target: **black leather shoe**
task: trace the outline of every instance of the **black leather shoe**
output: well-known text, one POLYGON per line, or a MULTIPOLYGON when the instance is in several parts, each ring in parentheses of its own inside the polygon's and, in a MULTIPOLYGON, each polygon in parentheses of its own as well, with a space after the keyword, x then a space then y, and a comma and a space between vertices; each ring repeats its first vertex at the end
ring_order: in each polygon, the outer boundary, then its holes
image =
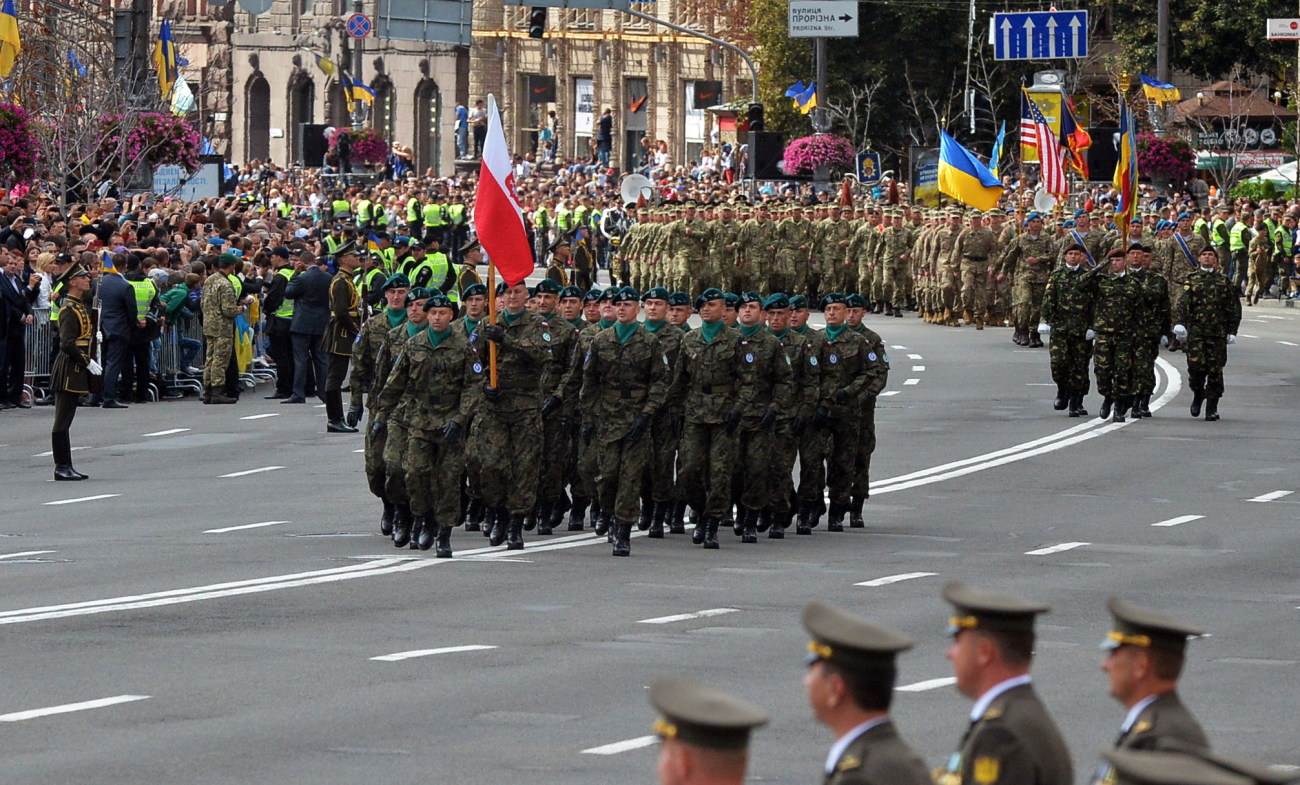
POLYGON ((287 395, 278 393, 263 397, 266 400, 286 400, 292 397, 291 395, 287 395))
POLYGON ((85 475, 82 475, 74 470, 71 466, 65 465, 59 465, 55 467, 54 477, 56 481, 78 481, 87 479, 85 475))
POLYGON ((1057 395, 1053 403, 1054 410, 1059 411, 1066 410, 1068 403, 1068 397, 1063 387, 1058 386, 1057 395))
POLYGON ((509 520, 506 535, 506 540, 507 550, 522 550, 524 547, 524 541, 522 537, 524 515, 520 514, 509 514, 509 520))
POLYGON ((354 427, 347 425, 347 423, 341 420, 334 421, 330 421, 327 425, 327 433, 357 433, 358 429, 354 427))
POLYGON ((427 512, 425 515, 417 517, 418 524, 419 528, 417 540, 418 549, 422 551, 426 551, 433 547, 435 539, 439 536, 441 528, 436 523, 432 514, 427 512))
POLYGON ((393 517, 392 540, 395 548, 404 548, 409 544, 411 532, 412 518, 410 511, 403 505, 397 505, 393 517))
POLYGON ((393 527, 394 505, 389 503, 384 503, 383 510, 380 521, 380 533, 384 536, 391 536, 393 527))
POLYGON ((452 558, 451 537, 451 527, 444 526, 440 526, 436 538, 436 549, 435 554, 436 558, 452 558))
POLYGON ((703 549, 719 549, 720 545, 717 537, 717 533, 721 522, 716 518, 706 518, 703 523, 705 530, 705 534, 703 544, 703 549))
POLYGON ((281 404, 305 404, 307 400, 303 397, 297 396, 291 396, 282 400, 281 399, 281 404))
POLYGON ((692 532, 692 540, 693 544, 700 545, 704 543, 706 538, 707 523, 703 520, 697 522, 692 532))
POLYGON ((492 523, 489 535, 489 544, 493 547, 499 546, 505 542, 507 538, 507 530, 509 523, 510 515, 504 508, 496 508, 492 514, 492 523))
POLYGON ((119 402, 115 401, 106 401, 100 406, 104 409, 125 409, 129 408, 128 406, 119 402))

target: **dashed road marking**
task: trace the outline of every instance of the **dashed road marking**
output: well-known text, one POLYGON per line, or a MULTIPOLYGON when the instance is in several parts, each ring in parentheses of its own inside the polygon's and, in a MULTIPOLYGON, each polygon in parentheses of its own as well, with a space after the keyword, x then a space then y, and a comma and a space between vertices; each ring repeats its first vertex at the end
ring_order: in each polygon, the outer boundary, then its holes
POLYGON ((220 475, 220 478, 236 478, 250 475, 284 469, 285 467, 281 466, 267 466, 254 469, 220 475))
POLYGON ((1185 515, 1158 522, 1150 525, 1154 527, 1171 527, 1202 519, 1206 516, 1200 515, 1185 515))
POLYGON ((1066 551, 1089 545, 1092 543, 1082 542, 1067 542, 1025 552, 1025 555, 1048 555, 1066 551))
POLYGON ((1287 346, 1295 347, 1299 345, 1299 344, 1290 341, 1278 340, 1276 343, 1287 346))
POLYGON ((122 494, 101 494, 91 496, 53 501, 44 503, 44 506, 54 506, 78 503, 98 500, 112 498, 120 496, 122 494))
POLYGON ((915 572, 909 573, 887 576, 854 584, 855 586, 872 587, 878 587, 918 578, 934 576, 937 573, 927 572, 915 572))
POLYGON ((919 384, 920 380, 921 379, 914 378, 908 379, 904 381, 904 386, 910 386, 919 384))
POLYGON ((943 677, 941 678, 936 678, 896 687, 896 691, 905 692, 921 692, 953 685, 957 682, 955 677, 943 677))
POLYGON ((369 658, 373 661, 394 662, 421 657, 445 654, 497 649, 495 645, 463 645, 442 648, 408 651, 369 658))
POLYGON ((28 720, 52 715, 75 712, 148 699, 152 696, 144 695, 120 695, 112 697, 10 713, 0 715, 0 721, 13 722, 28 720))
POLYGON ((190 428, 175 428, 156 432, 144 434, 145 437, 154 437, 165 436, 190 431, 190 428))
POLYGON ((655 735, 649 735, 621 741, 582 750, 582 754, 602 755, 607 756, 651 746, 657 743, 659 737, 655 735))
POLYGON ((922 372, 926 371, 926 366, 922 365, 913 365, 912 368, 912 372, 922 372))
POLYGON ((266 527, 285 524, 291 521, 280 520, 282 521, 268 521, 207 530, 203 532, 211 534, 266 527))
MULTIPOLYGON (((50 457, 54 454, 51 450, 44 452, 32 455, 33 458, 50 457)), ((93 449, 93 447, 87 446, 79 446, 70 448, 72 452, 93 449)))
POLYGON ((666 616, 640 620, 638 623, 647 624, 664 624, 676 622, 723 615, 737 612, 737 609, 731 608, 715 608, 689 613, 666 616))
POLYGON ((241 417, 238 419, 243 420, 255 420, 273 417, 280 416, 280 413, 262 413, 264 414, 259 414, 241 417))
POLYGON ((907 346, 897 345, 891 345, 891 348, 897 350, 907 350, 907 346))
POLYGON ((902 391, 896 390, 891 391, 885 391, 880 393, 878 397, 885 397, 897 395, 902 391))
POLYGON ((1294 490, 1276 490, 1247 500, 1245 501, 1260 503, 1271 502, 1294 494, 1294 490))
POLYGON ((0 560, 5 559, 16 559, 40 555, 53 553, 57 552, 52 550, 39 550, 35 551, 20 552, 5 554, 0 554, 0 560))
POLYGON ((912 353, 914 354, 908 354, 907 357, 910 360, 919 360, 923 359, 922 355, 912 353))

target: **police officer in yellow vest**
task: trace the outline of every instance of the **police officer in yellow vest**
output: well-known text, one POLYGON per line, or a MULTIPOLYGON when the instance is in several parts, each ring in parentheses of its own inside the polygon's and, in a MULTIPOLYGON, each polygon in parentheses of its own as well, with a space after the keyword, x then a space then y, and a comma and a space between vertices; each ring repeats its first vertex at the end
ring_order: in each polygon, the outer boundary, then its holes
POLYGON ((1243 213, 1228 230, 1231 261, 1227 270, 1227 277, 1240 289, 1244 283, 1249 268, 1248 249, 1253 233, 1250 228, 1251 218, 1248 210, 1243 210, 1243 213))
POLYGON ((322 256, 333 256, 337 249, 343 245, 344 241, 342 224, 337 223, 332 226, 331 233, 326 235, 321 242, 322 246, 320 250, 322 256))
POLYGON ((380 257, 380 266, 388 277, 396 272, 397 250, 393 245, 392 239, 390 235, 384 232, 376 232, 374 235, 378 246, 378 250, 373 252, 380 257))
POLYGON ((362 310, 363 321, 371 309, 384 310, 383 286, 388 277, 382 265, 383 258, 377 250, 362 254, 362 266, 354 278, 354 282, 365 306, 362 310))
POLYGON ((459 265, 462 261, 460 250, 467 240, 468 234, 468 215, 466 206, 462 198, 454 195, 445 209, 449 227, 448 236, 449 246, 453 263, 459 265))
POLYGON ((372 222, 374 209, 376 205, 372 200, 369 193, 363 191, 359 196, 354 205, 356 216, 357 225, 360 230, 364 231, 370 228, 372 222))
POLYGON ((134 253, 128 255, 124 278, 132 287, 136 304, 136 326, 132 330, 127 343, 127 361, 123 375, 123 385, 129 391, 133 385, 135 403, 148 403, 151 399, 149 391, 152 341, 161 335, 160 324, 159 293, 156 285, 144 274, 141 259, 134 253))
POLYGON ((423 191, 417 190, 410 195, 405 204, 405 215, 408 235, 412 237, 422 237, 422 230, 423 226, 422 217, 423 191))
POLYGON ((269 339, 268 353, 276 368, 276 389, 273 395, 265 396, 269 400, 287 399, 292 396, 294 368, 291 333, 291 326, 294 309, 294 301, 285 297, 285 290, 295 271, 291 261, 291 252, 286 246, 279 246, 272 249, 273 274, 266 285, 263 307, 266 318, 266 333, 269 339))
POLYGON ((351 206, 342 192, 334 192, 331 204, 331 219, 336 222, 346 221, 351 219, 352 215, 351 206))
POLYGON ((459 304, 458 279, 456 268, 449 260, 446 254, 442 252, 438 240, 429 243, 429 252, 419 264, 415 266, 410 277, 412 288, 429 288, 447 295, 453 304, 459 304))
POLYGON ((405 258, 398 271, 407 276, 408 279, 413 278, 415 271, 424 261, 426 257, 426 251, 425 244, 420 239, 412 238, 409 242, 410 255, 405 258))
POLYGON ((434 240, 442 242, 444 229, 446 225, 446 219, 441 195, 431 193, 422 209, 422 220, 424 231, 424 240, 426 244, 434 240))

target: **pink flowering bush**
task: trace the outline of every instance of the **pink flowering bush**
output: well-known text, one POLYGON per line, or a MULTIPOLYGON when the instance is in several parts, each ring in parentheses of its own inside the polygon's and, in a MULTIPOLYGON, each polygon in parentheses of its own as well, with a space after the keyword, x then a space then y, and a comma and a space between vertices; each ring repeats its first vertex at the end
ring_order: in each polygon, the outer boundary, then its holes
POLYGON ((0 169, 6 176, 0 178, 16 184, 27 183, 36 178, 38 161, 37 151, 39 146, 33 130, 28 112, 22 107, 6 103, 0 103, 0 169))
POLYGON ((1163 138, 1143 133, 1138 140, 1138 171, 1140 175, 1162 183, 1183 183, 1195 174, 1195 154, 1188 142, 1184 139, 1171 137, 1163 138))
POLYGON ((334 132, 330 135, 329 146, 332 151, 336 147, 339 139, 344 133, 350 135, 350 151, 352 161, 363 164, 374 165, 382 164, 387 160, 390 150, 389 144, 375 128, 352 129, 344 128, 336 128, 334 132))
POLYGON ((856 153, 853 144, 847 139, 826 134, 816 135, 795 139, 786 146, 784 157, 786 172, 790 174, 812 174, 820 165, 836 172, 847 170, 854 166, 856 153))
POLYGON ((158 113, 143 113, 136 115, 105 115, 101 121, 102 135, 100 145, 101 155, 108 159, 116 158, 131 164, 143 162, 151 167, 164 164, 177 165, 192 172, 200 168, 201 136, 185 119, 166 114, 158 113))

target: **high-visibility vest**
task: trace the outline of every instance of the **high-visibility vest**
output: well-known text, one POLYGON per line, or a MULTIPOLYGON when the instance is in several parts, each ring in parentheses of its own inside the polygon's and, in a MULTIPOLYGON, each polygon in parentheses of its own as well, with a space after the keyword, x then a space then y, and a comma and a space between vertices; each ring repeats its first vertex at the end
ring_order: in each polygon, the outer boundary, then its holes
POLYGON ((1215 245, 1220 245, 1227 236, 1226 222, 1222 219, 1216 218, 1210 223, 1210 235, 1211 243, 1215 245))
POLYGON ((422 208, 423 224, 427 227, 439 227, 445 224, 442 206, 436 203, 428 203, 422 208))
POLYGON ((550 222, 550 216, 546 207, 542 206, 535 211, 533 221, 535 228, 540 229, 545 229, 549 228, 550 222))
MULTIPOLYGON (((273 314, 275 317, 287 319, 292 318, 294 311, 294 300, 284 297, 282 302, 273 314)), ((291 280, 294 274, 294 270, 289 266, 285 266, 275 271, 275 274, 284 278, 286 283, 291 280)))
POLYGON ((339 199, 332 202, 332 209, 336 217, 337 216, 350 213, 351 205, 345 200, 339 199))
POLYGON ((556 218, 557 225, 562 232, 568 232, 572 227, 572 212, 565 207, 561 207, 557 209, 556 218))
POLYGON ((242 294, 242 282, 236 274, 230 273, 232 274, 226 274, 226 278, 231 282, 237 300, 242 294))
POLYGON ((446 255, 440 252, 428 253, 421 264, 414 269, 410 277, 413 286, 424 286, 441 290, 443 286, 449 284, 445 293, 450 301, 454 303, 458 302, 458 288, 455 280, 451 278, 451 267, 446 255), (426 268, 431 272, 423 282, 417 282, 426 268))
POLYGON ((143 319, 148 315, 151 302, 157 294, 157 289, 151 280, 147 279, 136 281, 128 281, 134 291, 137 313, 137 319, 143 319))
POLYGON ((286 202, 281 202, 277 207, 278 212, 283 219, 289 217, 292 211, 292 206, 286 202))
POLYGON ((406 220, 408 224, 413 224, 421 219, 421 207, 419 198, 413 196, 406 202, 406 220))
MULTIPOLYGON (((354 284, 360 292, 363 300, 367 298, 368 294, 382 288, 386 277, 383 270, 378 267, 368 271, 360 271, 354 278, 354 284)), ((384 309, 384 304, 380 303, 380 309, 384 309)))
POLYGON ((1245 221, 1239 220, 1233 226, 1229 232, 1230 244, 1230 250, 1234 252, 1246 249, 1247 243, 1244 234, 1249 232, 1249 228, 1245 221))
POLYGON ((458 226, 465 224, 465 218, 466 208, 464 204, 458 203, 454 203, 447 208, 448 218, 453 225, 458 226))
POLYGON ((589 210, 588 206, 581 205, 573 211, 573 224, 579 226, 583 226, 589 210))
POLYGON ((370 223, 372 216, 372 211, 373 203, 368 199, 362 199, 357 201, 355 206, 357 215, 358 222, 363 223, 370 223))
POLYGON ((50 307, 50 312, 49 319, 51 323, 58 323, 59 313, 61 308, 58 304, 58 296, 63 292, 63 283, 59 282, 53 286, 49 297, 50 307))
POLYGON ((376 205, 375 214, 372 222, 374 226, 381 227, 388 226, 390 222, 388 211, 383 205, 376 205))
POLYGON ((328 252, 328 255, 333 255, 338 247, 344 242, 340 239, 337 239, 331 235, 327 235, 324 239, 324 243, 328 252))
POLYGON ((392 275, 396 264, 396 249, 392 247, 381 249, 375 252, 381 259, 381 266, 387 275, 392 275))

